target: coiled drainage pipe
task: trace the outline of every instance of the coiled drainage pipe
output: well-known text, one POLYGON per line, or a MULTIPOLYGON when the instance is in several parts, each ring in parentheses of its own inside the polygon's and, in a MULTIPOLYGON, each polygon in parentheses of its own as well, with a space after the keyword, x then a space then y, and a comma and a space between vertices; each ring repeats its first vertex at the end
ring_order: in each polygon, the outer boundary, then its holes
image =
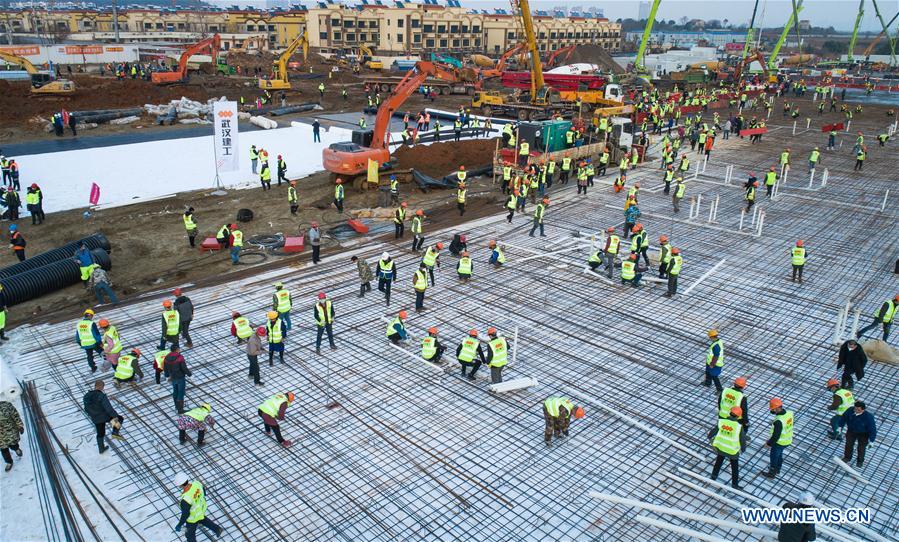
POLYGON ((102 249, 107 252, 111 251, 108 239, 103 234, 94 234, 94 235, 72 242, 62 246, 31 257, 22 262, 0 269, 0 279, 4 279, 54 263, 68 259, 73 259, 74 254, 79 247, 81 243, 85 243, 88 249, 102 249))
MULTIPOLYGON (((3 295, 8 306, 16 305, 48 293, 81 282, 80 266, 74 259, 70 258, 45 265, 39 268, 19 273, 14 276, 0 278, 0 283, 3 287, 3 295)), ((101 248, 96 248, 90 251, 95 263, 108 271, 111 267, 111 260, 107 251, 101 248)))

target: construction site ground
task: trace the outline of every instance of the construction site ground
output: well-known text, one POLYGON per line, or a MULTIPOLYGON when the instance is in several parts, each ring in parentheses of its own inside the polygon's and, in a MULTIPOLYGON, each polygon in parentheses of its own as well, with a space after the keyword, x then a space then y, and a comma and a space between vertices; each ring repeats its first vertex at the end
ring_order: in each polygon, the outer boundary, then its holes
MULTIPOLYGON (((409 252, 410 235, 396 242, 391 233, 326 240, 323 262, 313 267, 307 254, 234 270, 223 253, 202 256, 188 248, 179 215, 187 203, 197 208, 201 232, 210 233, 244 206, 257 213, 247 235, 295 231, 314 219, 334 227, 346 219, 327 206, 333 189, 324 172, 305 180, 300 218, 289 216, 283 189, 238 191, 219 198, 200 193, 101 211, 85 222, 78 211, 48 215, 45 236, 29 236, 29 248, 37 252, 96 231, 107 233, 114 247, 112 277, 123 304, 98 308, 98 316, 116 323, 126 345, 153 352, 159 336, 160 302, 175 285, 184 287, 196 306, 192 347, 184 353, 194 373, 187 388, 188 407, 209 400, 219 423, 207 436, 204 448, 178 444, 169 385, 153 384, 152 373, 134 387, 108 388, 114 407, 126 418, 123 441, 110 441, 112 451, 97 459, 92 425, 80 409, 81 397, 98 375, 92 375, 72 336, 76 319, 92 298, 76 286, 9 310, 10 321, 20 323, 0 352, 20 378, 35 379, 48 421, 95 486, 72 481, 83 507, 107 539, 174 540, 178 496, 169 479, 179 469, 201 479, 208 489, 209 515, 228 529, 227 540, 677 540, 678 536, 647 523, 638 509, 591 498, 594 490, 739 522, 739 508, 765 501, 779 505, 806 489, 829 507, 869 507, 874 515, 869 526, 836 526, 832 540, 888 540, 899 531, 897 389, 899 367, 872 361, 855 391, 878 420, 878 439, 857 479, 834 463, 843 446, 826 438, 830 396, 823 383, 835 373, 836 338, 846 337, 852 321, 836 331, 837 314, 848 304, 861 310, 862 326, 880 303, 899 292, 899 278, 891 273, 899 246, 895 182, 896 140, 878 148, 874 138, 891 122, 882 106, 867 106, 809 181, 806 166, 810 149, 827 143, 819 125, 841 120, 835 113, 818 117, 804 98, 798 130, 781 114, 779 98, 762 143, 719 138, 704 173, 691 181, 679 214, 673 214, 656 164, 641 165, 628 181, 641 180, 640 209, 653 246, 661 233, 683 250, 685 262, 676 298, 664 298, 664 286, 649 283, 636 290, 585 271, 594 235, 623 222, 623 195, 613 193, 609 174, 582 198, 571 184, 552 187, 544 237, 529 238, 533 207, 507 225, 500 195, 488 178, 474 180, 465 217, 458 217, 451 192, 402 189, 411 207, 427 209, 426 246, 465 232, 475 263, 473 280, 461 284, 454 273, 456 259, 446 253, 422 315, 412 312, 411 274, 421 255, 409 252), (706 482, 714 457, 705 436, 716 420, 715 391, 700 385, 710 328, 719 329, 728 351, 722 381, 748 377, 751 446, 741 457, 743 495, 706 482), (261 388, 247 380, 245 351, 227 334, 233 309, 261 324, 277 280, 293 292, 294 307, 285 365, 264 366, 261 388), (452 353, 469 328, 497 327, 514 342, 504 378, 534 377, 538 385, 509 394, 489 394, 483 368, 474 382, 461 378, 452 353), (742 217, 743 181, 750 171, 761 175, 789 145, 794 164, 776 201, 759 200, 765 218, 742 217), (797 416, 794 444, 786 450, 783 473, 774 482, 757 475, 768 466, 768 399, 778 395, 797 416), (377 290, 359 299, 354 253, 374 264, 385 249, 396 257, 399 273, 389 308, 377 290), (556 394, 568 396, 587 410, 587 418, 573 422, 570 436, 548 449, 543 443, 542 400, 556 394), (285 451, 262 432, 255 407, 273 393, 289 390, 299 395, 282 427, 295 446, 285 451), (315 355, 311 304, 320 290, 335 302, 337 350, 315 355), (449 350, 444 367, 434 368, 417 359, 421 335, 433 324, 449 350), (386 319, 409 309, 410 344, 393 348, 385 338, 386 319), (801 237, 810 251, 803 284, 790 282, 789 248, 801 237), (852 172, 854 131, 864 129, 870 150, 863 173, 852 172), (103 506, 126 535, 118 537, 102 519, 89 493, 105 492, 116 504, 103 506), (506 246, 507 264, 497 271, 486 265, 490 238, 506 246), (690 199, 701 196, 696 217, 689 218, 690 199), (734 165, 733 182, 723 183, 728 165, 734 165), (712 201, 718 201, 716 219, 708 221, 712 201)), ((664 515, 661 520, 726 539, 750 539, 744 532, 664 515)), ((34 486, 19 462, 3 480, 4 489, 34 486)), ((347 209, 373 206, 377 194, 349 192, 347 209)), ((4 524, 6 540, 30 526, 4 524)), ((416 160, 451 151, 448 145, 420 153, 416 160)), ((13 504, 4 490, 4 511, 13 504)), ((41 505, 51 520, 55 509, 41 505)))

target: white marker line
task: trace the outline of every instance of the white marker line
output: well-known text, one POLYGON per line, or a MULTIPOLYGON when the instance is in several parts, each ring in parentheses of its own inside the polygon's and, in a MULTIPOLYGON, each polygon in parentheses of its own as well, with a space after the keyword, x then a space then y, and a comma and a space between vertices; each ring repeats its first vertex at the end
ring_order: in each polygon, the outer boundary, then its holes
POLYGON ((690 293, 693 289, 714 272, 723 264, 725 263, 726 259, 723 259, 705 273, 685 291, 683 293, 684 296, 690 293))

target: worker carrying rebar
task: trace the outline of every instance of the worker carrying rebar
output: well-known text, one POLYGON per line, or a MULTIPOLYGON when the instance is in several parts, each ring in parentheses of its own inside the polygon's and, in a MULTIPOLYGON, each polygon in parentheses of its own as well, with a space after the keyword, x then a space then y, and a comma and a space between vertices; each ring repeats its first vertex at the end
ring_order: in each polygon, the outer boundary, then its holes
POLYGON ((841 460, 848 465, 852 458, 856 442, 858 443, 856 463, 856 468, 863 468, 866 448, 875 441, 877 433, 875 417, 866 410, 865 402, 855 400, 852 411, 848 410, 842 414, 843 422, 847 429, 844 454, 841 460))
POLYGON ((94 353, 102 354, 102 337, 97 326, 92 320, 95 313, 92 309, 86 309, 83 314, 82 319, 77 323, 76 327, 75 340, 86 353, 88 364, 92 373, 96 372, 97 368, 94 358, 94 353))
POLYGON ((724 363, 724 345, 723 340, 719 338, 719 332, 715 329, 711 329, 706 333, 711 342, 708 348, 705 363, 705 378, 702 384, 708 387, 714 382, 717 393, 721 393, 723 389, 719 379, 724 363))
POLYGON ((179 337, 181 329, 180 324, 180 313, 174 308, 171 300, 166 299, 162 303, 164 309, 161 318, 161 337, 158 349, 163 349, 167 343, 177 346, 179 343, 179 337))
POLYGON ((748 404, 746 396, 744 391, 748 382, 745 377, 737 377, 734 381, 732 386, 723 389, 718 395, 718 414, 720 418, 726 418, 731 414, 731 409, 735 406, 740 407, 742 413, 737 417, 744 430, 748 430, 749 426, 748 404))
POLYGON ((431 363, 442 363, 442 355, 446 352, 446 347, 441 344, 437 338, 438 330, 436 327, 432 327, 428 328, 428 335, 422 339, 421 346, 421 354, 423 359, 431 363))
POLYGON ((405 328, 404 322, 408 315, 405 310, 401 310, 395 318, 388 323, 386 330, 386 337, 396 346, 400 341, 405 340, 409 337, 405 328))
POLYGON ((885 343, 888 339, 893 321, 899 305, 899 293, 893 297, 895 298, 885 301, 882 305, 879 310, 874 313, 874 319, 872 323, 858 331, 857 336, 860 339, 866 333, 881 324, 883 331, 882 339, 885 343))
POLYGON ((731 472, 731 484, 733 488, 740 489, 739 478, 739 454, 746 450, 746 434, 740 420, 743 416, 742 407, 734 406, 729 409, 727 417, 719 417, 716 426, 710 430, 708 437, 715 452, 716 456, 711 476, 711 480, 716 480, 725 459, 729 460, 731 472))
POLYGON ((570 419, 572 415, 577 419, 583 419, 585 416, 585 411, 581 406, 577 406, 568 398, 555 396, 551 396, 546 399, 543 404, 543 413, 545 422, 544 441, 548 447, 552 447, 552 438, 560 439, 569 435, 569 431, 570 419))
POLYGON ((807 257, 807 253, 802 239, 796 240, 796 242, 794 247, 790 250, 792 270, 792 281, 796 282, 798 275, 798 281, 801 285, 803 281, 803 270, 807 257))
POLYGON ((177 473, 174 479, 174 485, 181 489, 180 504, 181 515, 177 524, 174 528, 175 532, 180 532, 184 524, 188 524, 185 532, 186 542, 197 542, 196 533, 198 526, 202 525, 211 530, 220 538, 225 530, 206 516, 207 506, 203 485, 197 480, 192 481, 188 475, 183 473, 177 473))
POLYGON ((262 418, 266 435, 270 435, 273 431, 277 442, 286 448, 291 445, 291 441, 283 439, 278 421, 284 421, 287 408, 294 402, 295 396, 293 392, 285 392, 272 395, 258 406, 258 414, 262 418))
POLYGON ((440 268, 440 252, 443 248, 443 242, 439 242, 434 245, 427 248, 421 262, 426 268, 430 278, 431 285, 435 287, 435 282, 434 267, 440 268))
POLYGON ((794 425, 794 415, 792 411, 784 409, 782 400, 776 397, 769 400, 769 410, 774 417, 770 431, 770 436, 766 443, 766 447, 770 447, 770 462, 769 469, 761 472, 764 477, 773 479, 780 473, 783 462, 783 453, 784 449, 792 444, 794 425))
POLYGON ((849 339, 842 344, 838 353, 837 370, 842 369, 842 375, 840 387, 851 390, 854 387, 853 376, 860 380, 864 377, 864 369, 867 363, 867 355, 855 339, 849 339))
POLYGON ((841 428, 846 424, 842 416, 848 410, 853 407, 855 400, 851 391, 840 387, 840 383, 836 378, 832 378, 827 381, 826 386, 828 390, 832 395, 832 402, 826 409, 835 413, 830 420, 830 430, 828 433, 829 438, 833 440, 842 440, 842 435, 841 428))
POLYGON ((502 372, 508 361, 508 344, 505 338, 497 335, 497 330, 494 326, 487 329, 489 339, 485 361, 489 365, 491 373, 491 384, 502 383, 502 372))
POLYGON ((268 337, 269 365, 273 367, 274 355, 277 351, 280 363, 284 363, 285 342, 287 335, 287 330, 285 324, 276 311, 269 311, 267 314, 266 332, 268 337))
POLYGON ((141 351, 137 348, 132 348, 127 354, 120 356, 117 362, 113 378, 115 387, 118 388, 124 383, 129 382, 134 382, 134 378, 137 377, 142 380, 144 375, 140 367, 139 361, 141 356, 141 351))
POLYGON ((279 281, 274 284, 275 290, 272 297, 272 310, 277 312, 279 316, 284 322, 286 330, 290 330, 292 327, 290 312, 292 308, 292 299, 289 290, 284 287, 283 283, 279 281))
POLYGON ((471 380, 475 380, 475 374, 481 366, 486 361, 482 347, 478 338, 478 331, 475 329, 471 329, 466 338, 462 340, 456 350, 456 356, 461 366, 462 376, 471 380), (466 374, 468 368, 472 368, 470 374, 466 374))
POLYGON ((212 428, 215 424, 215 419, 210 415, 211 407, 208 403, 203 403, 192 409, 187 411, 176 419, 176 423, 179 430, 179 443, 184 444, 187 439, 187 431, 197 431, 197 437, 196 442, 197 446, 202 446, 207 428, 212 428))
POLYGON ((396 281, 397 276, 395 263, 391 258, 388 252, 383 252, 378 263, 377 275, 378 277, 378 290, 384 293, 387 304, 389 307, 392 283, 396 281))

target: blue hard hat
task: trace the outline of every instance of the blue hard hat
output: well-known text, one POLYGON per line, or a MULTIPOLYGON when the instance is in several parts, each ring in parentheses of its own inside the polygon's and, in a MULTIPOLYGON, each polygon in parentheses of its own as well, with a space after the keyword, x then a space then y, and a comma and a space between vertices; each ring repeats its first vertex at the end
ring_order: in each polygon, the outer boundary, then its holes
POLYGON ((390 178, 390 180, 395 180, 396 178, 396 176, 395 175, 391 175, 390 178))
POLYGON ((11 224, 9 227, 9 231, 16 231, 17 229, 17 225, 15 224, 11 224))

